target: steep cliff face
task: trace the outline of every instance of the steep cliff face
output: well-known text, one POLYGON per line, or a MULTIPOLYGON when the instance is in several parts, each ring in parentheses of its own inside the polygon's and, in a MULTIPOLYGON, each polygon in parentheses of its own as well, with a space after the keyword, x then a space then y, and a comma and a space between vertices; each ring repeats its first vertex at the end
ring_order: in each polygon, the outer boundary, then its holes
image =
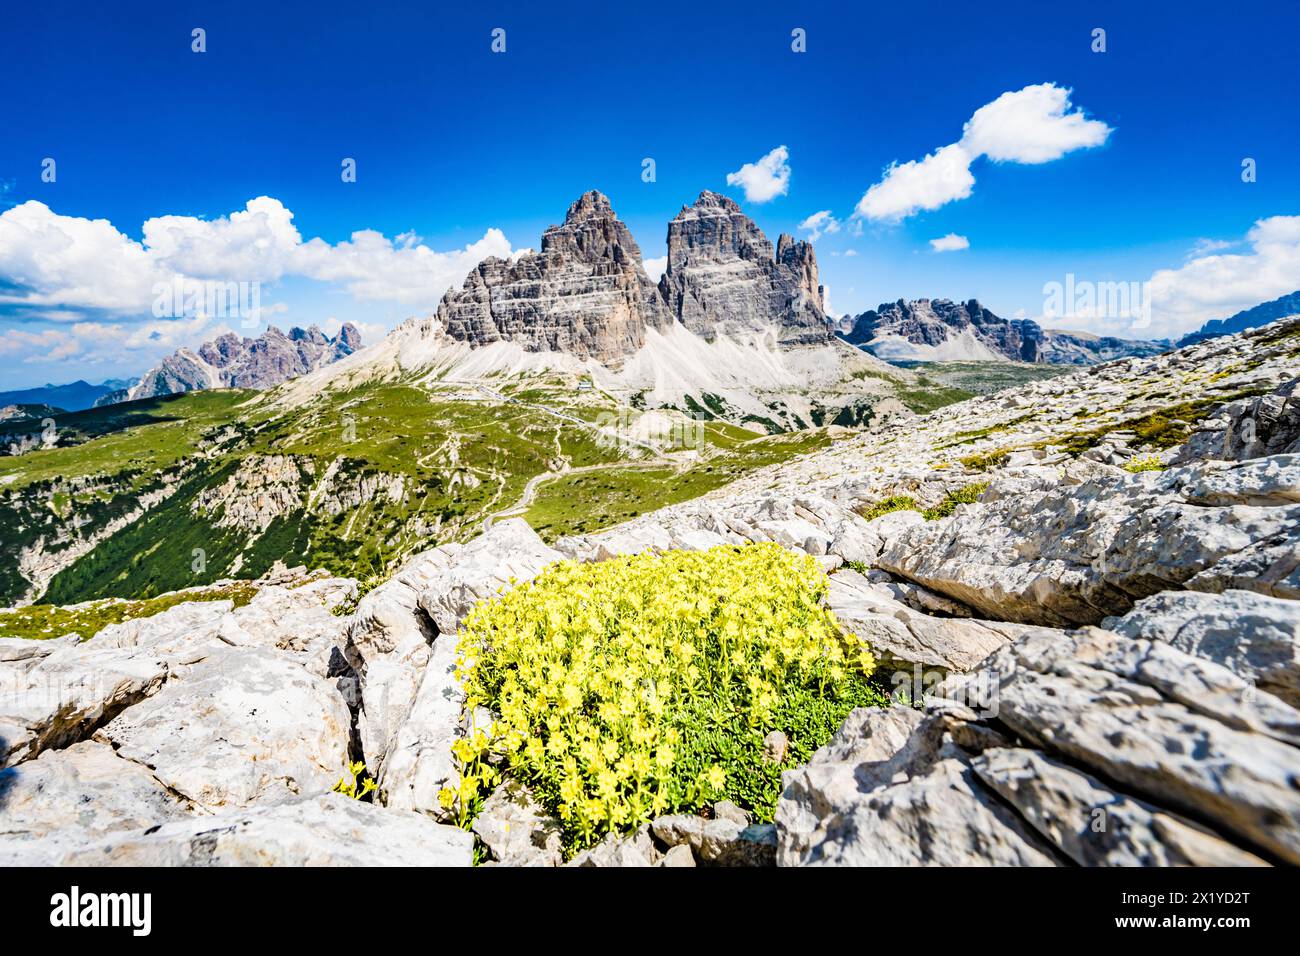
POLYGON ((669 225, 667 266, 659 288, 673 313, 689 331, 711 340, 720 334, 734 334, 778 328, 781 342, 804 345, 828 341, 831 335, 825 314, 815 258, 811 244, 780 235, 776 251, 757 225, 729 198, 705 190, 692 206, 684 207, 669 225))
POLYGON ((1101 337, 1087 333, 1043 329, 1037 322, 1027 319, 1005 320, 974 300, 958 303, 943 299, 900 300, 855 316, 845 338, 883 358, 898 360, 1008 360, 1021 362, 1084 365, 1126 357, 1154 355, 1166 348, 1168 343, 1101 337))
POLYGON ((133 400, 208 388, 231 387, 263 389, 315 370, 354 352, 361 347, 360 333, 351 323, 344 323, 338 334, 330 338, 314 325, 307 329, 293 328, 286 334, 273 326, 256 339, 242 338, 230 332, 203 344, 197 351, 182 348, 145 374, 137 384, 129 389, 121 400, 133 400))
POLYGON ((509 262, 490 256, 468 275, 461 289, 446 293, 436 315, 448 336, 477 346, 510 340, 530 351, 561 351, 615 367, 644 344, 647 327, 666 328, 672 321, 653 283, 643 270, 640 250, 625 224, 617 218, 606 196, 590 190, 571 205, 562 225, 550 227, 543 235, 540 251, 509 262))

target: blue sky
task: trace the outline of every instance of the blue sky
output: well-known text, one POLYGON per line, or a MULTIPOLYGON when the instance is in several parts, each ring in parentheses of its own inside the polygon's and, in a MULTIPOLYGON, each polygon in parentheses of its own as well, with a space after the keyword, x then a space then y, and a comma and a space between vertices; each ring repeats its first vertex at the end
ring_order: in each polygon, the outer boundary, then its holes
MULTIPOLYGON (((1259 3, 1227 12, 1211 3, 967 4, 912 3, 867 10, 863 4, 489 4, 461 11, 430 4, 131 3, 95 5, 53 3, 11 6, 0 41, 0 388, 141 372, 162 353, 211 335, 217 324, 156 318, 122 276, 141 257, 144 221, 169 215, 211 224, 265 195, 290 212, 300 240, 326 244, 308 267, 245 257, 250 227, 203 232, 166 261, 234 280, 258 279, 269 318, 278 325, 361 322, 369 339, 408 315, 432 309, 441 291, 480 251, 536 247, 541 232, 586 188, 605 191, 650 260, 663 255, 667 220, 706 187, 730 194, 773 238, 826 209, 841 227, 815 241, 835 312, 857 312, 900 297, 978 298, 1002 315, 1042 315, 1045 283, 1066 278, 1143 283, 1162 271, 1152 334, 1175 333, 1300 286, 1300 77, 1293 58, 1300 20, 1295 3, 1259 3), (915 161, 963 139, 963 123, 1000 96, 1042 83, 1071 91, 1066 113, 1106 127, 1101 141, 1041 162, 971 158, 969 196, 896 218, 854 217, 860 200, 891 164, 915 161), (785 192, 760 203, 726 176, 786 146, 785 192), (363 229, 385 237, 363 250, 342 244, 363 229), (936 253, 930 240, 963 236, 970 248, 936 253), (343 157, 357 160, 357 182, 340 181, 343 157), (807 53, 791 51, 791 29, 806 29, 807 53), (491 30, 506 29, 506 53, 491 53, 491 30), (207 52, 190 51, 194 27, 206 29, 207 52), (387 297, 382 287, 391 275, 413 287, 387 297), (56 159, 56 182, 40 181, 46 157, 56 159), (1106 53, 1090 49, 1096 27, 1106 29, 1106 53), (656 182, 640 178, 645 157, 656 160, 656 182), (1256 182, 1241 181, 1246 157, 1257 162, 1256 182), (48 245, 31 252, 34 221, 48 245), (70 220, 108 220, 98 231, 70 220)), ((1085 314, 1050 324, 1145 334, 1085 314)))

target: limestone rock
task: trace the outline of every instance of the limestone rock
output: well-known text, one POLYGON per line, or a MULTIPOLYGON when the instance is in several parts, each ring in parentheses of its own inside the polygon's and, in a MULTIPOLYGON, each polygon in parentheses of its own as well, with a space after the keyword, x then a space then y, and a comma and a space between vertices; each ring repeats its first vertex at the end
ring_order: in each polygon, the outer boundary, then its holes
POLYGON ((950 671, 969 670, 998 648, 1031 629, 1023 625, 967 619, 940 618, 918 612, 897 601, 886 591, 856 572, 845 569, 832 576, 826 600, 842 627, 870 645, 874 653, 886 664, 913 664, 950 671))
POLYGON ((650 825, 654 835, 662 842, 671 847, 684 845, 689 847, 694 857, 703 863, 721 866, 769 866, 775 864, 776 832, 774 825, 750 825, 743 812, 738 820, 734 815, 716 816, 712 820, 689 814, 678 814, 659 817, 650 825))
POLYGON ((220 815, 166 823, 155 830, 119 835, 63 855, 59 863, 73 866, 470 866, 472 861, 473 834, 459 828, 438 824, 419 814, 389 810, 334 794, 301 798, 275 805, 228 811, 220 815))
POLYGON ((1271 455, 1300 453, 1300 379, 1293 378, 1269 394, 1237 401, 1224 406, 1213 418, 1201 423, 1177 455, 1176 464, 1208 458, 1238 461, 1271 455))
POLYGON ((1141 600, 1124 617, 1107 619, 1105 627, 1124 636, 1167 643, 1190 655, 1222 664, 1234 673, 1294 707, 1300 707, 1300 603, 1239 590, 1227 590, 1218 595, 1187 591, 1168 591, 1141 600))
POLYGON ((455 678, 457 627, 478 601, 491 597, 513 580, 520 583, 532 579, 545 567, 564 556, 546 546, 522 519, 510 519, 493 524, 489 531, 463 546, 448 546, 449 564, 429 576, 418 600, 419 608, 429 617, 438 634, 420 678, 418 689, 387 749, 379 779, 390 806, 443 814, 436 796, 444 786, 456 786, 459 778, 449 747, 464 731, 461 712, 465 693, 455 678))
POLYGON ((644 825, 631 835, 624 837, 609 832, 601 843, 578 854, 565 865, 577 867, 646 867, 658 865, 660 855, 650 835, 649 825, 644 825))
POLYGON ((281 801, 294 796, 327 791, 343 776, 351 721, 346 704, 328 681, 318 678, 278 652, 252 647, 229 650, 199 663, 181 679, 170 681, 155 695, 125 710, 100 730, 96 738, 112 744, 122 756, 149 767, 165 786, 195 803, 211 809, 281 801))
POLYGON ((927 523, 905 534, 879 557, 880 567, 956 599, 990 617, 1056 626, 1098 622, 1106 616, 1125 613, 1140 597, 1189 584, 1209 591, 1238 586, 1281 597, 1300 596, 1300 551, 1300 504, 1260 505, 1261 500, 1274 501, 1280 481, 1276 464, 1262 458, 1223 469, 1209 462, 1161 473, 1101 475, 1079 484, 1046 485, 1036 494, 999 495, 995 479, 982 503, 963 507, 949 519, 927 523), (1221 496, 1230 488, 1236 504, 1206 497, 1205 482, 1211 481, 1221 496), (1253 583, 1234 560, 1247 555, 1253 583))
POLYGON ((562 862, 562 835, 559 821, 546 815, 527 788, 513 780, 508 780, 488 797, 474 820, 473 829, 495 859, 505 865, 534 866, 559 866, 562 862))
POLYGON ((117 756, 109 745, 86 740, 63 749, 48 751, 37 758, 0 772, 0 862, 9 854, 26 855, 30 863, 36 849, 54 852, 57 847, 87 842, 111 833, 139 830, 191 815, 191 804, 166 789, 146 767, 117 756))
POLYGON ((0 666, 0 768, 31 759, 46 750, 60 748, 79 741, 127 707, 145 699, 162 687, 169 674, 167 663, 155 656, 138 650, 75 644, 57 649, 33 667, 0 666))
POLYGON ((950 677, 942 690, 960 692, 963 684, 977 679, 992 680, 998 722, 1034 746, 1121 786, 1128 794, 1194 819, 1213 820, 1218 833, 1292 861, 1300 860, 1300 753, 1293 744, 1298 713, 1263 691, 1243 695, 1247 685, 1224 667, 1185 654, 1169 645, 1129 639, 1095 629, 1068 637, 1029 636, 989 657, 981 674, 950 677))
POLYGON ((971 761, 975 772, 1043 835, 1080 866, 1252 866, 1265 865, 1261 859, 1237 848, 1202 827, 1111 790, 1089 776, 1030 749, 990 749, 971 761))
POLYGON ((670 847, 656 866, 677 868, 684 867, 696 867, 696 862, 689 845, 682 844, 677 846, 670 847))

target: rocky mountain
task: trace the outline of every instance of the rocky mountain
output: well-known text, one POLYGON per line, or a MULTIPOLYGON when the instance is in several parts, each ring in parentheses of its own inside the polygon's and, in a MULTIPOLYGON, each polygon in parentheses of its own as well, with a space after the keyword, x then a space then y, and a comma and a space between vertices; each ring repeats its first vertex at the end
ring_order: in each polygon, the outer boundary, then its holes
MULTIPOLYGON (((1051 364, 1070 365, 1091 365, 1129 357, 1151 356, 1170 349, 1173 345, 1167 340, 1132 340, 1109 336, 1099 336, 1088 332, 1041 329, 1038 341, 1038 361, 1051 364)), ((1037 325, 1029 320, 1022 320, 1025 325, 1037 325)))
POLYGON ((500 341, 513 341, 529 351, 557 351, 615 366, 645 344, 646 328, 666 329, 672 320, 651 280, 643 270, 641 253, 627 226, 616 217, 606 196, 590 190, 570 206, 563 224, 546 229, 539 253, 525 254, 511 263, 491 256, 470 272, 461 289, 447 292, 435 316, 450 338, 480 346, 500 341))
POLYGON ((479 264, 459 289, 446 294, 435 317, 450 338, 480 346, 500 341, 514 342, 530 352, 562 352, 616 369, 646 344, 648 328, 667 334, 675 322, 708 341, 724 335, 774 331, 782 343, 818 344, 830 339, 812 246, 782 234, 775 249, 755 223, 730 199, 706 190, 668 225, 668 265, 657 287, 645 273, 639 247, 604 195, 590 190, 571 205, 562 225, 550 227, 542 236, 541 251, 508 262, 492 257, 479 264))
POLYGON ((1185 336, 1177 342, 1180 347, 1218 336, 1236 333, 1264 325, 1284 317, 1300 314, 1300 291, 1296 291, 1237 313, 1228 318, 1208 321, 1197 331, 1185 336))
MULTIPOLYGON (((497 865, 666 866, 991 865, 1044 866, 1247 866, 1300 864, 1300 318, 1154 356, 1125 359, 946 406, 757 470, 700 497, 546 544, 522 519, 499 520, 471 539, 422 549, 362 596, 351 578, 279 568, 254 580, 161 596, 147 612, 105 605, 117 618, 48 640, 0 639, 0 782, 5 794, 3 865, 472 864, 478 851, 497 865), (847 638, 869 649, 893 701, 855 708, 814 753, 791 753, 780 729, 765 726, 761 759, 781 772, 774 808, 762 819, 727 799, 650 819, 566 860, 555 806, 497 763, 469 829, 458 827, 445 799, 467 783, 457 750, 498 716, 467 703, 456 639, 473 608, 533 579, 561 558, 597 563, 643 552, 777 545, 816 563, 828 576, 821 600, 847 638), (378 786, 366 802, 332 791, 356 760, 378 786)), ((95 607, 0 612, 0 630, 84 619, 95 607)), ((264 508, 277 494, 266 486, 255 495, 264 508)))
POLYGON ((825 343, 830 337, 828 319, 823 310, 823 295, 812 245, 782 233, 775 248, 754 222, 730 198, 705 190, 693 205, 684 207, 668 226, 668 265, 658 285, 674 317, 692 332, 710 341, 718 335, 776 330, 779 341, 800 344, 825 343))
POLYGON ((1086 333, 1043 329, 1038 323, 1027 319, 1004 320, 974 300, 958 304, 946 299, 889 302, 852 318, 846 340, 888 360, 931 361, 976 360, 1006 360, 1022 362, 1085 365, 1133 356, 1153 355, 1167 348, 1169 343, 1139 341, 1097 336, 1086 333))
POLYGON ((305 330, 295 327, 286 334, 271 326, 256 340, 227 333, 200 346, 197 351, 182 348, 142 376, 138 383, 126 390, 126 401, 203 389, 226 387, 264 389, 320 368, 352 353, 361 347, 360 333, 351 323, 345 323, 332 339, 314 325, 305 330))

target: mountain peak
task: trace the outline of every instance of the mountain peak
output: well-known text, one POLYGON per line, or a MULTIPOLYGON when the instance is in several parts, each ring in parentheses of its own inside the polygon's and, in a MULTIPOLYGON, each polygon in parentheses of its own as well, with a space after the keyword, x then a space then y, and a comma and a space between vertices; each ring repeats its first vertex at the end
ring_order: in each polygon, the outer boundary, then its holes
POLYGON ((565 219, 565 224, 593 217, 615 217, 608 197, 597 190, 589 190, 583 194, 569 206, 565 219))

